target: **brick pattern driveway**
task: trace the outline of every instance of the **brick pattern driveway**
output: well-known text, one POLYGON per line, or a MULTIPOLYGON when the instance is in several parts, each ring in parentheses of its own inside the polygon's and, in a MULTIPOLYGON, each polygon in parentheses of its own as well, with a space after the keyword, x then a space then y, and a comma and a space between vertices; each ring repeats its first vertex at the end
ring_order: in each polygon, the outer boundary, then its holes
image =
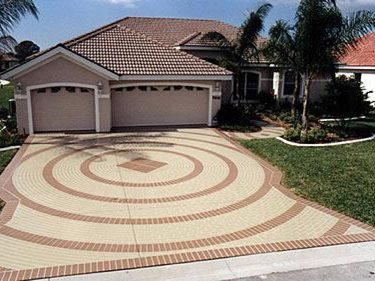
POLYGON ((28 139, 1 177, 0 196, 8 203, 0 216, 0 280, 18 280, 115 270, 209 259, 371 240, 375 240, 375 232, 371 227, 299 198, 280 186, 281 173, 262 160, 251 154, 217 131, 209 129, 179 129, 181 130, 93 135, 39 135, 28 139))

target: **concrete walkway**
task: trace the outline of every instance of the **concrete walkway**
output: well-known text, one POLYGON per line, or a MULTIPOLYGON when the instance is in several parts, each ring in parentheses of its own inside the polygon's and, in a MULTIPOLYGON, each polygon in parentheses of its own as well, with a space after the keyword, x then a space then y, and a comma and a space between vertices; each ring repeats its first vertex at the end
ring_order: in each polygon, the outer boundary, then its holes
POLYGON ((141 281, 146 281, 150 280, 157 281, 219 281, 223 280, 244 281, 258 281, 262 280, 283 281, 354 281, 372 281, 375 277, 371 272, 375 272, 375 242, 369 242, 365 243, 361 243, 291 251, 230 258, 225 259, 184 264, 140 269, 84 275, 71 277, 53 278, 48 280, 53 281, 112 281, 118 280, 141 281))
POLYGON ((113 134, 83 135, 38 135, 27 140, 0 178, 0 197, 7 203, 0 217, 0 280, 20 280, 147 267, 282 251, 375 240, 375 230, 369 226, 300 198, 280 185, 281 173, 216 130, 208 129, 176 129, 156 132, 133 132, 113 134))

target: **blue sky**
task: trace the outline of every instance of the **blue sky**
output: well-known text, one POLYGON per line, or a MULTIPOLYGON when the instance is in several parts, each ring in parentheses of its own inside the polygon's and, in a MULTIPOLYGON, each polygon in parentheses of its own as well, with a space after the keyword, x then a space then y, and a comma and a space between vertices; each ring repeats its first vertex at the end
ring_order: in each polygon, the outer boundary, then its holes
MULTIPOLYGON (((40 11, 40 17, 39 21, 29 17, 25 19, 14 29, 13 36, 19 41, 28 39, 34 41, 43 49, 84 33, 111 22, 124 17, 129 16, 172 17, 218 19, 236 25, 240 25, 244 18, 247 11, 255 8, 263 1, 251 0, 34 0, 40 11)), ((282 18, 288 20, 292 20, 298 0, 269 0, 274 6, 266 24, 267 28, 278 19, 282 18)), ((368 9, 375 10, 375 0, 338 0, 342 11, 349 12, 360 9, 368 9)))

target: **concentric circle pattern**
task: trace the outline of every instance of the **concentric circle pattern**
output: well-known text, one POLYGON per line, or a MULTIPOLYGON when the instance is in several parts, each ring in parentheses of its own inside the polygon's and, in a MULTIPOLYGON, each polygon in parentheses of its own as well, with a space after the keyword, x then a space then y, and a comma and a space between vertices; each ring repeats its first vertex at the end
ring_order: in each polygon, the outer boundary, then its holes
POLYGON ((211 129, 181 129, 172 131, 123 133, 103 135, 40 135, 29 138, 2 176, 0 196, 8 203, 0 217, 0 276, 7 280, 26 279, 147 266, 317 246, 375 239, 373 228, 296 197, 280 186, 280 172, 237 145, 219 132, 211 129))

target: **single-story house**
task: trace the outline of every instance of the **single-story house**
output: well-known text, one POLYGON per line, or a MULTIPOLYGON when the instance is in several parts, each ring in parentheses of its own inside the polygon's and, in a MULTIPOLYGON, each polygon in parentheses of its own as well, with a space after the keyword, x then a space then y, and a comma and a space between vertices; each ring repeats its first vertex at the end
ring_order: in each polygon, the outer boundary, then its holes
POLYGON ((374 92, 369 95, 369 101, 375 102, 375 32, 374 32, 367 35, 362 38, 360 44, 357 49, 350 51, 349 54, 342 59, 342 63, 339 67, 338 75, 342 74, 355 75, 357 79, 361 80, 366 91, 370 91, 374 92))
MULTIPOLYGON (((220 32, 230 39, 235 39, 238 33, 237 27, 215 20, 127 17, 39 53, 26 62, 3 73, 0 78, 12 81, 16 86, 15 94, 18 126, 20 132, 31 134, 35 132, 68 131, 85 131, 108 132, 116 128, 136 126, 214 125, 217 113, 222 105, 233 100, 233 76, 231 72, 214 64, 229 52, 224 48, 218 47, 216 43, 201 39, 203 35, 211 31, 220 32)), ((261 91, 272 93, 280 100, 287 100, 291 96, 294 85, 293 73, 262 60, 244 66, 240 87, 246 102, 254 100, 261 91)), ((321 92, 328 79, 315 80, 312 86, 315 92, 321 92)))

